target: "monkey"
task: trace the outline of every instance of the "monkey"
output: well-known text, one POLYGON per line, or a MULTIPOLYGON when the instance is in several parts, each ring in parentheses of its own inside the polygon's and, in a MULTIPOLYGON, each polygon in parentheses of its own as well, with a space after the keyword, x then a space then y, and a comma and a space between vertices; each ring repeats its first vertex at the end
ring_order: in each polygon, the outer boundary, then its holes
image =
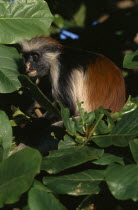
MULTIPOLYGON (((47 37, 39 36, 41 37, 35 37, 30 40, 26 40, 21 43, 20 44, 22 48, 22 53, 25 60, 26 72, 25 72, 31 79, 35 79, 37 81, 41 81, 41 79, 48 75, 50 79, 52 91, 52 97, 55 102, 58 100, 66 107, 70 110, 71 115, 78 116, 78 109, 77 102, 83 102, 82 107, 85 111, 90 112, 102 106, 106 109, 110 110, 112 114, 113 113, 118 111, 122 108, 125 103, 126 99, 125 90, 125 83, 123 77, 119 68, 108 58, 103 55, 89 51, 86 51, 79 49, 70 48, 62 45, 57 41, 51 38, 47 37)), ((45 85, 47 82, 45 80, 45 85)))

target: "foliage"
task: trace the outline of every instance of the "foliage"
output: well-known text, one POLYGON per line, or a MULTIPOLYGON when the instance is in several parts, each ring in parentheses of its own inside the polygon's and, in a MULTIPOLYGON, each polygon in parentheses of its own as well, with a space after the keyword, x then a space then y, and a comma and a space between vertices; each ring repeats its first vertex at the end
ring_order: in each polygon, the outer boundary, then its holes
POLYGON ((0 153, 0 160, 5 159, 7 158, 12 144, 12 128, 8 118, 5 112, 4 111, 0 111, 0 147, 1 145, 0 150, 1 148, 0 153))
POLYGON ((0 207, 3 207, 4 204, 10 204, 16 202, 20 198, 21 194, 27 191, 30 187, 31 186, 35 176, 40 171, 41 157, 41 156, 38 151, 34 151, 33 149, 29 148, 25 148, 25 149, 17 153, 16 153, 5 160, 1 161, 0 168, 0 207))
POLYGON ((19 74, 17 70, 18 70, 18 63, 20 62, 21 58, 21 56, 20 56, 15 48, 8 47, 3 45, 0 45, 0 79, 0 84, 1 82, 0 89, 0 93, 9 93, 19 89, 21 86, 20 81, 19 83, 18 76, 19 74))
POLYGON ((44 35, 47 31, 53 19, 52 15, 48 7, 47 3, 42 0, 27 0, 15 1, 11 2, 8 0, 1 0, 0 2, 1 6, 0 11, 0 35, 1 33, 0 39, 0 43, 7 44, 11 44, 15 43, 20 42, 24 39, 29 39, 36 36, 40 35, 44 35))
POLYGON ((124 68, 133 69, 138 67, 138 62, 134 60, 137 55, 138 55, 138 50, 134 51, 136 52, 131 53, 127 53, 124 58, 123 64, 124 68))
MULTIPOLYGON (((100 193, 100 186, 102 182, 105 182, 109 188, 110 192, 114 195, 115 198, 123 200, 131 199, 135 201, 138 201, 137 186, 137 171, 138 155, 137 157, 138 141, 137 137, 138 135, 138 108, 134 104, 133 108, 130 98, 123 109, 126 109, 126 113, 122 116, 115 119, 110 116, 107 111, 101 108, 90 113, 87 113, 79 106, 81 112, 79 118, 70 118, 69 114, 69 110, 65 108, 60 104, 61 108, 61 112, 67 134, 65 135, 63 140, 60 141, 58 150, 51 151, 48 156, 42 157, 36 150, 27 148, 20 151, 1 161, 0 168, 1 174, 0 179, 2 196, 0 201, 1 207, 5 204, 11 204, 16 202, 24 192, 28 193, 28 209, 44 209, 46 206, 49 210, 51 205, 53 208, 66 209, 60 201, 54 196, 63 194, 66 195, 80 196, 81 195, 85 196, 100 193), (110 150, 106 152, 107 148, 111 148, 111 145, 115 145, 115 147, 129 147, 131 152, 125 156, 121 154, 113 154, 110 150), (44 173, 42 183, 38 182, 37 177, 33 177, 39 173, 40 169, 48 173, 44 173), (90 168, 83 168, 89 161, 90 168), (81 166, 81 171, 77 173, 77 167, 81 166), (49 176, 53 174, 56 176, 49 176)), ((3 132, 0 130, 0 136, 3 137, 3 132)), ((9 142, 12 134, 8 134, 9 142)), ((7 115, 3 116, 7 119, 7 115)))
MULTIPOLYGON (((138 157, 137 153, 138 147, 138 108, 136 103, 132 101, 130 97, 125 105, 119 112, 112 114, 100 107, 95 111, 88 113, 83 110, 81 102, 78 105, 80 117, 71 117, 68 109, 59 102, 61 112, 51 104, 38 88, 27 78, 23 76, 18 77, 18 65, 21 61, 21 57, 15 48, 3 45, 0 45, 0 94, 15 92, 19 95, 23 93, 18 89, 24 86, 28 89, 30 94, 41 104, 44 109, 48 109, 57 116, 60 114, 64 124, 64 134, 58 145, 58 150, 50 151, 48 155, 43 158, 37 150, 27 147, 13 154, 9 154, 12 149, 12 140, 17 136, 13 136, 12 129, 10 122, 14 120, 9 113, 2 110, 0 112, 0 208, 4 208, 5 205, 9 205, 19 207, 23 209, 67 209, 72 201, 68 204, 63 203, 62 195, 66 195, 71 201, 72 196, 83 196, 83 201, 78 205, 78 209, 83 209, 84 202, 86 209, 90 209, 90 203, 88 196, 92 196, 99 194, 106 189, 118 200, 129 200, 138 201, 138 195, 137 190, 138 186, 138 157)), ((52 20, 52 16, 46 3, 42 0, 33 1, 25 0, 12 2, 1 0, 0 19, 0 42, 4 44, 16 43, 25 39, 31 38, 37 35, 41 35, 46 34, 52 20)), ((83 17, 79 23, 79 15, 84 14, 85 9, 83 5, 74 17, 78 25, 82 25, 84 20, 83 17)), ((130 62, 133 56, 123 63, 126 63, 124 67, 130 67, 130 62)), ((55 23, 62 27, 61 20, 58 16, 55 23)), ((16 122, 14 126, 18 127, 21 124, 16 122)), ((20 115, 26 117, 23 113, 19 111, 20 115)), ((54 138, 58 135, 55 131, 54 138)), ((14 117, 17 114, 13 113, 14 117)))

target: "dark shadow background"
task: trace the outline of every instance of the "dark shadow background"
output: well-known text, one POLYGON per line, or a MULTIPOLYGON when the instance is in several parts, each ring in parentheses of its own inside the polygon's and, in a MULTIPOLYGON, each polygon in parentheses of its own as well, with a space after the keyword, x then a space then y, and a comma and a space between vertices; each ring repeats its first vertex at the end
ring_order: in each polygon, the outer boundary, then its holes
MULTIPOLYGON (((134 40, 138 31, 138 0, 130 1, 131 6, 127 6, 125 0, 119 0, 121 1, 113 0, 59 0, 61 1, 53 0, 47 0, 48 6, 49 4, 50 9, 53 14, 60 14, 64 19, 70 20, 79 8, 82 3, 86 5, 86 15, 85 24, 83 28, 77 27, 72 28, 68 29, 68 30, 77 34, 81 37, 77 41, 70 38, 64 40, 60 40, 59 34, 52 36, 62 43, 71 47, 75 47, 90 50, 99 53, 103 54, 108 57, 112 60, 122 69, 124 69, 122 65, 125 52, 128 51, 135 51, 138 47, 138 39, 136 44, 134 40), (92 22, 96 20, 105 14, 110 16, 107 19, 107 20, 94 26, 93 27, 92 22), (123 3, 123 6, 117 6, 121 3, 123 3)), ((127 72, 127 76, 125 78, 126 83, 127 95, 131 95, 134 97, 138 96, 138 70, 124 70, 127 72)))

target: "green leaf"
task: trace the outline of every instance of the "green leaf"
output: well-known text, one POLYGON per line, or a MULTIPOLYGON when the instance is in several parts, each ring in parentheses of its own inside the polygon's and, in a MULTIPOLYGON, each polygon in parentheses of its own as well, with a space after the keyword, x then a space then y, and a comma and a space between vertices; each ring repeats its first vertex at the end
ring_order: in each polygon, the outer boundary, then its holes
POLYGON ((130 100, 138 106, 138 98, 133 98, 130 100))
POLYGON ((6 114, 4 113, 6 112, 0 111, 0 144, 1 148, 0 149, 2 150, 1 154, 1 158, 0 159, 6 159, 8 157, 10 148, 11 148, 12 142, 12 128, 9 120, 6 114))
POLYGON ((96 119, 96 123, 92 131, 92 133, 96 134, 94 135, 101 134, 105 134, 110 133, 114 126, 114 124, 113 120, 110 115, 109 112, 102 107, 98 107, 100 108, 94 111, 95 113, 96 119), (105 118, 103 121, 103 117, 105 118))
POLYGON ((95 130, 95 134, 97 135, 102 134, 106 134, 110 133, 113 127, 114 126, 110 126, 110 124, 108 125, 104 120, 100 120, 98 124, 97 125, 96 129, 95 130))
POLYGON ((130 112, 135 111, 133 110, 137 109, 137 104, 132 101, 133 100, 135 99, 131 99, 131 97, 130 95, 126 103, 120 111, 118 112, 113 113, 111 116, 113 119, 114 120, 120 120, 121 119, 123 115, 128 114, 130 112))
POLYGON ((74 138, 73 140, 70 136, 66 135, 64 136, 64 140, 61 140, 58 145, 58 149, 67 149, 71 147, 76 146, 76 141, 75 143, 74 138))
POLYGON ((90 113, 85 112, 84 119, 85 124, 88 124, 86 125, 91 126, 93 123, 95 119, 95 112, 88 112, 90 113))
POLYGON ((64 20, 62 16, 58 14, 55 14, 54 17, 54 24, 59 28, 63 28, 64 26, 64 20))
POLYGON ((19 89, 21 86, 21 85, 18 79, 19 72, 18 71, 18 63, 20 62, 21 58, 21 57, 18 53, 15 48, 8 47, 6 46, 0 45, 0 93, 10 93, 14 91, 19 89))
POLYGON ((127 146, 130 140, 138 135, 138 107, 137 109, 123 116, 121 120, 117 122, 116 126, 113 128, 110 134, 106 135, 93 136, 92 139, 98 146, 102 147, 106 147, 112 145, 124 147, 127 146))
POLYGON ((7 159, 1 162, 0 165, 0 207, 3 207, 4 204, 11 204, 17 201, 19 201, 18 200, 22 193, 26 192, 30 187, 33 181, 35 175, 40 172, 41 157, 40 153, 36 150, 30 148, 26 148, 12 155, 7 159))
POLYGON ((89 195, 87 196, 82 200, 81 201, 81 202, 77 208, 77 210, 94 210, 94 203, 93 205, 94 201, 94 196, 93 195, 89 195))
POLYGON ((5 1, 6 0, 1 0, 0 3, 0 43, 7 44, 11 44, 15 43, 20 42, 25 39, 30 39, 33 37, 41 35, 45 35, 53 19, 52 15, 50 11, 46 2, 42 0, 23 0, 10 2, 9 0, 5 1))
POLYGON ((84 121, 85 112, 83 107, 82 109, 81 105, 84 103, 80 103, 76 104, 78 105, 79 114, 82 121, 82 125, 86 124, 85 123, 85 119, 84 121))
POLYGON ((138 55, 138 50, 134 51, 136 52, 131 53, 127 53, 124 58, 123 65, 124 68, 133 69, 138 67, 138 61, 133 61, 134 57, 138 55))
POLYGON ((84 118, 85 114, 84 110, 81 106, 82 103, 78 103, 77 106, 78 104, 79 116, 77 118, 73 117, 72 116, 72 120, 75 124, 75 127, 76 131, 80 133, 80 134, 84 134, 84 127, 85 123, 84 118))
POLYGON ((81 164, 91 160, 97 159, 102 156, 103 152, 103 150, 101 150, 86 146, 77 146, 73 148, 63 149, 61 149, 57 151, 54 151, 50 152, 49 156, 48 156, 43 159, 41 169, 44 170, 50 174, 54 174, 64 170, 81 164))
POLYGON ((112 163, 118 163, 122 165, 124 165, 124 163, 123 158, 119 157, 118 156, 107 153, 105 153, 101 156, 102 157, 97 160, 92 162, 99 165, 108 165, 112 163))
POLYGON ((29 192, 28 202, 29 206, 29 209, 32 210, 47 210, 45 209, 49 210, 51 209, 55 210, 53 209, 60 210, 64 210, 66 209, 60 202, 52 193, 49 189, 40 183, 39 182, 35 182, 34 185, 29 192))
POLYGON ((84 23, 86 15, 86 6, 83 4, 82 4, 77 12, 74 16, 73 19, 75 22, 77 26, 84 26, 84 23))
POLYGON ((108 167, 105 174, 105 179, 107 183, 110 190, 114 197, 120 200, 125 200, 132 199, 133 201, 137 201, 138 199, 138 166, 136 165, 130 165, 124 166, 116 164, 113 164, 108 167))
POLYGON ((66 194, 78 196, 79 195, 84 195, 95 194, 99 193, 100 189, 99 185, 102 180, 103 180, 104 176, 104 172, 101 170, 102 171, 94 170, 87 170, 82 172, 69 175, 60 176, 52 177, 44 177, 43 181, 45 185, 46 185, 54 192, 60 194, 66 194))
POLYGON ((131 152, 136 163, 138 164, 138 139, 132 139, 134 140, 130 141, 129 145, 131 150, 131 152))
POLYGON ((115 137, 113 139, 113 144, 116 146, 127 146, 129 141, 133 138, 137 136, 138 134, 138 107, 137 109, 123 116, 122 118, 117 124, 114 128, 112 132, 111 131, 111 135, 115 134, 115 137))
POLYGON ((93 142, 94 142, 100 147, 104 148, 108 147, 112 145, 112 142, 113 138, 117 137, 115 135, 111 136, 110 134, 108 135, 101 135, 93 136, 92 138, 93 142))
POLYGON ((70 114, 69 109, 65 108, 60 101, 59 103, 61 110, 61 116, 64 123, 65 128, 66 128, 68 133, 73 136, 75 135, 78 136, 80 135, 76 132, 75 123, 71 118, 70 120, 70 114))
POLYGON ((97 109, 94 111, 95 115, 96 122, 95 123, 93 126, 92 130, 91 128, 88 136, 88 139, 92 139, 94 135, 95 136, 96 136, 100 134, 105 134, 110 133, 113 127, 114 127, 114 123, 110 115, 103 107, 99 107, 99 109, 97 109), (106 121, 102 119, 104 118, 102 117, 107 118, 106 121))
POLYGON ((31 120, 29 117, 19 110, 18 110, 14 112, 13 116, 13 120, 10 120, 12 126, 14 127, 15 126, 19 126, 23 124, 26 124, 32 121, 31 120))
POLYGON ((30 210, 29 206, 26 206, 21 209, 23 210, 30 210))
POLYGON ((85 112, 83 108, 81 106, 82 103, 78 103, 79 115, 81 116, 76 118, 75 117, 71 119, 75 122, 75 125, 76 131, 80 133, 81 134, 83 134, 87 132, 86 129, 86 125, 89 129, 90 125, 91 127, 95 119, 95 113, 93 112, 88 112, 90 113, 85 112))

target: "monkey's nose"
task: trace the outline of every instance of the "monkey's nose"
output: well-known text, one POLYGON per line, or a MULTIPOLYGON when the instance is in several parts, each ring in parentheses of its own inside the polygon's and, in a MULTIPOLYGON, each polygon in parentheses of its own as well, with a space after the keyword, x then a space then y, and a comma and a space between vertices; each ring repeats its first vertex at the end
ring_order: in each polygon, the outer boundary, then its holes
POLYGON ((32 63, 28 62, 26 64, 26 71, 29 71, 31 66, 31 64, 32 63))

